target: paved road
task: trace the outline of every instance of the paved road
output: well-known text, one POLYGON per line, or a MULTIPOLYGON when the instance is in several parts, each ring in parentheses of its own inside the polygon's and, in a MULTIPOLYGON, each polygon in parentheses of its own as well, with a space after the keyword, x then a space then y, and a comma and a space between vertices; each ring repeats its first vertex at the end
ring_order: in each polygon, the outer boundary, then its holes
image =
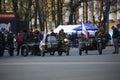
POLYGON ((32 56, 24 57, 19 56, 9 57, 8 53, 6 52, 4 56, 5 57, 0 57, 0 80, 120 80, 120 54, 111 54, 113 51, 113 47, 108 47, 104 50, 102 55, 98 55, 98 51, 91 51, 87 52, 90 53, 87 55, 83 53, 83 55, 81 56, 79 56, 77 47, 70 50, 70 56, 65 56, 65 54, 62 55, 64 56, 58 56, 57 52, 54 56, 51 56, 48 54, 47 53, 45 57, 36 56, 32 56))

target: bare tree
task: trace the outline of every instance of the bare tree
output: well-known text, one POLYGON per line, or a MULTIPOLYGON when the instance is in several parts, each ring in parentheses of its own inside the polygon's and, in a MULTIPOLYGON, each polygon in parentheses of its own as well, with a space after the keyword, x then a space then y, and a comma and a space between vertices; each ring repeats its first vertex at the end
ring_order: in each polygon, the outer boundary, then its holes
MULTIPOLYGON (((46 26, 46 29, 48 25, 46 24, 50 24, 50 22, 51 20, 53 25, 54 23, 54 26, 57 26, 61 24, 64 24, 64 0, 9 0, 9 4, 11 5, 6 5, 8 4, 4 1, 6 0, 0 0, 0 12, 6 12, 6 7, 8 8, 12 8, 12 11, 18 14, 19 18, 19 19, 25 21, 23 20, 31 21, 31 19, 35 19, 34 26, 37 27, 38 25, 37 20, 39 21, 39 25, 41 30, 43 31, 46 26), (49 22, 49 18, 51 19, 49 22)), ((93 20, 92 22, 98 26, 98 27, 103 26, 107 32, 107 30, 109 25, 109 14, 112 13, 117 12, 119 9, 111 11, 110 10, 111 5, 115 5, 117 0, 95 0, 100 2, 98 3, 101 5, 98 9, 99 12, 98 21, 95 20, 95 15, 93 15, 91 16, 93 20)), ((84 21, 87 22, 88 22, 88 8, 89 10, 88 4, 89 2, 93 2, 94 4, 94 0, 70 0, 70 4, 69 2, 68 8, 70 11, 69 19, 69 23, 67 24, 76 24, 78 19, 78 11, 79 7, 83 7, 82 8, 84 7, 79 4, 84 3, 85 11, 84 13, 83 11, 84 17, 84 21)), ((94 9, 91 9, 91 12, 94 12, 94 9)))

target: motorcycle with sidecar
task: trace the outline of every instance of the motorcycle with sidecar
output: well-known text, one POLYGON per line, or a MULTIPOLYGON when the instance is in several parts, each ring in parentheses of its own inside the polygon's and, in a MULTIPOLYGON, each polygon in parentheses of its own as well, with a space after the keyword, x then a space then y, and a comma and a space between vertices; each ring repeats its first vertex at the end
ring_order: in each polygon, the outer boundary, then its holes
POLYGON ((105 35, 96 37, 91 37, 87 40, 85 41, 80 40, 79 43, 79 55, 82 55, 82 53, 84 50, 86 54, 88 54, 88 50, 98 50, 99 55, 101 55, 103 50, 103 48, 104 50, 108 42, 109 41, 108 36, 106 33, 105 35))
POLYGON ((68 39, 64 39, 63 41, 61 40, 55 40, 57 39, 53 36, 49 36, 49 38, 46 42, 42 43, 44 42, 40 43, 40 42, 35 43, 35 42, 23 44, 21 47, 21 55, 24 56, 28 56, 29 52, 31 52, 31 54, 42 56, 45 56, 46 53, 51 53, 49 54, 53 56, 55 53, 56 52, 58 52, 58 55, 61 56, 63 52, 68 56, 69 55, 70 45, 68 39))
POLYGON ((41 56, 45 56, 46 53, 50 53, 50 55, 54 55, 56 51, 57 53, 58 51, 58 55, 61 56, 63 52, 68 56, 69 55, 70 45, 68 39, 65 38, 64 40, 55 40, 57 39, 53 36, 49 36, 47 41, 44 43, 42 43, 40 51, 41 52, 41 56))

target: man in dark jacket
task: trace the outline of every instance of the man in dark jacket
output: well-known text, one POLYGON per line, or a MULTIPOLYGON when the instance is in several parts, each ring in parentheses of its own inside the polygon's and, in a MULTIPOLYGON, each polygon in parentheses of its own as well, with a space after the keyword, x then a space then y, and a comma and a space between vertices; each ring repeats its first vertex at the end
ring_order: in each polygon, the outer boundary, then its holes
POLYGON ((113 38, 113 42, 115 50, 113 53, 114 54, 119 53, 119 47, 118 43, 119 33, 118 29, 114 26, 112 26, 113 33, 112 38, 113 38))
POLYGON ((5 37, 3 33, 1 31, 0 33, 0 56, 3 56, 4 55, 5 43, 5 37))
POLYGON ((8 51, 10 56, 13 56, 14 54, 14 38, 13 33, 8 32, 6 41, 9 48, 8 51))
POLYGON ((56 32, 55 34, 52 28, 50 35, 56 37, 56 32))

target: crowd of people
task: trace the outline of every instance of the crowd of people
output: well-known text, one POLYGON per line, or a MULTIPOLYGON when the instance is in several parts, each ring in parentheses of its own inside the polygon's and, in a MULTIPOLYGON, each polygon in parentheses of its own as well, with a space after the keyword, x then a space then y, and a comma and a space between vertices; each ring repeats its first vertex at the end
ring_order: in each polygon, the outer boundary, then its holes
MULTIPOLYGON (((30 30, 30 31, 23 30, 25 31, 21 31, 16 34, 18 35, 14 35, 10 32, 7 32, 6 35, 2 32, 0 30, 0 50, 1 48, 0 52, 0 56, 3 56, 4 55, 4 51, 6 48, 6 46, 10 48, 7 48, 13 50, 16 48, 14 46, 16 41, 17 44, 17 48, 16 46, 17 53, 17 56, 19 56, 20 50, 21 45, 25 44, 27 42, 40 42, 42 40, 43 36, 43 32, 38 31, 40 30, 35 30, 34 32, 30 30)), ((73 49, 73 47, 77 47, 78 45, 79 39, 82 37, 76 33, 78 32, 67 35, 69 34, 65 33, 63 29, 61 29, 58 34, 53 32, 53 30, 50 31, 52 32, 48 35, 54 36, 57 38, 55 39, 62 40, 66 38, 69 39, 70 43, 70 45, 73 49)), ((112 36, 114 44, 115 50, 113 53, 119 53, 118 39, 119 35, 115 35, 118 34, 118 29, 113 26, 112 28, 113 30, 113 36, 112 36)), ((95 36, 101 35, 105 34, 104 30, 105 29, 101 28, 95 33, 95 36)), ((10 51, 10 53, 8 49, 8 51, 10 56, 14 56, 14 51, 10 51)), ((110 37, 109 35, 108 40, 110 37)))
POLYGON ((23 30, 23 31, 18 32, 15 36, 14 34, 10 32, 4 33, 1 31, 0 32, 0 56, 3 56, 4 54, 4 50, 6 50, 7 49, 10 56, 14 56, 14 51, 16 48, 17 52, 17 56, 19 56, 21 46, 26 43, 29 42, 40 42, 41 41, 43 36, 42 32, 40 32, 37 30, 34 31, 34 32, 30 30, 30 31, 23 30))

